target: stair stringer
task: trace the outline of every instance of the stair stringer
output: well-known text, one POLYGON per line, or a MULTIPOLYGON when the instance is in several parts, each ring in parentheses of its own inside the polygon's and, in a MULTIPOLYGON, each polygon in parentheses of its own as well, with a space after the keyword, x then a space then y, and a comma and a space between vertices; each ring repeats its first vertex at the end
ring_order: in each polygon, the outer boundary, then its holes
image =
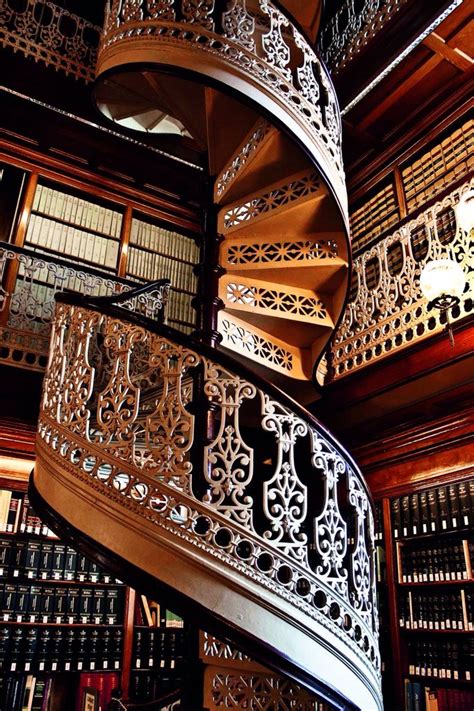
MULTIPOLYGON (((369 711, 382 709, 377 703, 378 681, 374 674, 372 691, 368 686, 366 675, 360 673, 360 655, 348 652, 345 644, 323 624, 315 620, 308 623, 307 617, 249 578, 242 579, 237 571, 231 571, 215 557, 203 555, 203 549, 191 546, 138 513, 130 503, 125 505, 99 487, 91 487, 89 481, 82 481, 54 461, 50 451, 44 451, 39 443, 37 461, 31 483, 41 511, 43 502, 75 529, 94 541, 100 541, 102 563, 110 556, 123 562, 125 575, 128 566, 142 570, 172 595, 177 590, 187 601, 186 610, 179 609, 180 598, 175 596, 177 610, 201 626, 219 630, 221 636, 241 641, 244 650, 250 650, 254 658, 295 679, 310 691, 327 697, 336 709, 369 711)), ((136 580, 129 579, 130 585, 136 585, 136 580)))

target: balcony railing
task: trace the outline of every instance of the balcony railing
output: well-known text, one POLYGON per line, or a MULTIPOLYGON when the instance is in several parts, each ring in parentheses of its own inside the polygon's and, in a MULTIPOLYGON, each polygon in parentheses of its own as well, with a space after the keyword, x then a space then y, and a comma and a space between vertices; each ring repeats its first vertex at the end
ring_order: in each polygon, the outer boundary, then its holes
POLYGON ((347 65, 375 36, 384 26, 403 6, 408 0, 344 0, 337 11, 325 24, 322 28, 320 36, 320 44, 321 54, 325 62, 330 69, 335 74, 347 65))
MULTIPOLYGON (((219 570, 240 590, 257 587, 284 609, 283 620, 292 609, 317 638, 319 628, 327 646, 334 644, 340 659, 349 659, 347 673, 362 678, 373 699, 379 697, 380 668, 374 561, 374 523, 372 502, 365 483, 353 461, 317 420, 281 392, 251 376, 229 358, 173 330, 99 301, 61 294, 56 309, 49 365, 45 379, 39 426, 38 455, 40 468, 51 466, 64 477, 92 490, 120 508, 133 525, 150 527, 150 535, 180 548, 180 556, 197 558, 207 570, 219 570)), ((174 570, 174 581, 179 582, 179 569, 174 570)), ((374 700, 364 708, 376 708, 374 700)))
MULTIPOLYGON (((56 292, 71 292, 91 296, 114 296, 137 285, 97 271, 39 254, 35 251, 0 242, 0 361, 27 369, 43 371, 47 363, 56 292)), ((168 295, 168 282, 158 282, 155 292, 138 295, 129 307, 143 312, 153 318, 163 318, 168 295)))
POLYGON ((467 282, 462 302, 452 311, 451 320, 457 321, 473 313, 474 251, 471 236, 457 226, 454 209, 463 193, 473 188, 473 181, 454 190, 444 198, 355 258, 353 265, 353 280, 350 297, 343 319, 333 338, 329 357, 330 379, 337 379, 377 361, 394 352, 439 332, 446 326, 438 310, 428 310, 428 305, 419 288, 419 279, 422 268, 429 261, 446 256, 453 258, 463 267, 467 282))
POLYGON ((89 82, 94 79, 94 71, 101 28, 96 26, 48 0, 28 0, 21 2, 14 0, 4 0, 0 5, 0 43, 5 46, 41 61, 79 79, 89 82))

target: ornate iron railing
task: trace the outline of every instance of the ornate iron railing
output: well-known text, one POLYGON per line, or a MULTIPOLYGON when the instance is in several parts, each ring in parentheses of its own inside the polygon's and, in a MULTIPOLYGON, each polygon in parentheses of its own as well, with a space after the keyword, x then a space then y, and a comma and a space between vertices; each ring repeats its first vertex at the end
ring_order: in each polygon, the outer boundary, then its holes
MULTIPOLYGON (((127 42, 131 48, 136 43, 159 41, 163 46, 184 47, 203 54, 206 59, 212 56, 214 61, 220 60, 231 66, 233 74, 241 71, 248 85, 251 80, 278 98, 284 108, 283 120, 294 114, 315 142, 342 185, 344 181, 341 150, 341 125, 337 97, 326 69, 307 40, 281 11, 269 0, 232 0, 226 3, 206 2, 199 0, 112 0, 110 9, 107 14, 99 52, 99 68, 118 43, 127 42)), ((345 188, 338 190, 343 205, 345 188)))
POLYGON ((28 0, 20 3, 14 0, 4 0, 0 5, 0 43, 5 46, 41 61, 87 82, 93 81, 101 28, 68 11, 49 0, 28 0))
POLYGON ((314 418, 280 391, 254 378, 231 359, 175 331, 115 307, 98 308, 99 302, 61 293, 57 306, 39 423, 39 458, 46 456, 56 467, 153 525, 167 537, 174 537, 209 560, 214 560, 266 591, 334 634, 339 644, 357 659, 357 667, 374 690, 378 688, 380 667, 374 565, 374 513, 367 487, 354 462, 314 418))
POLYGON ((408 0, 345 0, 337 11, 321 28, 319 43, 321 54, 325 62, 331 70, 334 75, 348 64, 374 37, 395 14, 405 5, 408 0))
MULTIPOLYGON (((0 242, 0 361, 31 370, 44 370, 47 361, 55 302, 55 294, 63 291, 83 294, 91 297, 113 295, 115 299, 119 293, 137 285, 125 280, 43 255, 31 250, 0 242)), ((133 302, 122 304, 128 308, 144 313, 152 318, 164 318, 169 286, 169 281, 156 282, 154 292, 148 286, 134 297, 133 302)))
POLYGON ((451 320, 459 320, 473 313, 474 263, 474 250, 471 236, 457 226, 454 209, 463 194, 474 186, 472 181, 454 190, 444 198, 365 251, 356 256, 353 263, 353 281, 350 298, 341 324, 333 337, 329 357, 330 379, 336 379, 361 368, 440 331, 446 326, 440 311, 430 309, 419 288, 419 279, 422 268, 428 261, 448 256, 460 263, 466 273, 466 285, 464 297, 452 313, 451 320))
POLYGON ((267 709, 277 709, 283 711, 329 711, 329 706, 291 680, 275 673, 255 662, 233 646, 205 632, 201 632, 199 644, 200 650, 200 658, 206 666, 204 674, 204 697, 203 706, 210 711, 221 709, 258 708, 262 706, 267 709))

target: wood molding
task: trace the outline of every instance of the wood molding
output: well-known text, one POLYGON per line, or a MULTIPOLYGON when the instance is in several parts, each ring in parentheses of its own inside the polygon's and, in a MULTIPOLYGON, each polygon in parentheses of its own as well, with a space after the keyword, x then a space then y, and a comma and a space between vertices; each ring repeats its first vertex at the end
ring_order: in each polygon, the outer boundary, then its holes
POLYGON ((395 165, 399 165, 424 148, 442 132, 451 126, 470 111, 474 105, 474 98, 466 99, 466 86, 464 84, 451 92, 449 96, 439 103, 421 119, 412 123, 410 129, 404 132, 398 137, 393 139, 378 150, 376 155, 362 157, 357 161, 360 167, 348 165, 347 170, 348 188, 351 206, 391 172, 395 165))
POLYGON ((418 426, 407 425, 399 428, 394 432, 381 433, 376 439, 372 439, 353 450, 353 454, 363 472, 375 498, 395 495, 453 481, 472 475, 474 468, 472 453, 474 449, 474 412, 470 406, 459 412, 424 423, 418 426))
POLYGON ((35 445, 36 427, 18 421, 8 420, 0 420, 0 456, 11 457, 18 457, 24 460, 34 460, 35 454, 35 445))
POLYGON ((7 141, 0 138, 0 159, 27 171, 36 171, 39 175, 58 182, 116 203, 124 207, 128 205, 134 210, 145 211, 148 215, 167 222, 177 227, 181 227, 194 234, 200 232, 200 217, 197 209, 193 210, 178 203, 179 196, 170 195, 168 200, 146 193, 138 188, 121 184, 97 174, 90 170, 76 165, 70 165, 64 161, 44 154, 37 150, 7 141))
POLYGON ((474 355, 474 317, 471 316, 454 324, 455 346, 451 348, 447 334, 443 331, 414 345, 400 350, 376 363, 372 362, 370 366, 339 379, 327 385, 325 389, 325 399, 323 403, 318 403, 318 410, 332 410, 334 400, 345 407, 366 402, 374 397, 408 384, 429 374, 440 372, 449 365, 458 364, 465 360, 469 361, 474 355))

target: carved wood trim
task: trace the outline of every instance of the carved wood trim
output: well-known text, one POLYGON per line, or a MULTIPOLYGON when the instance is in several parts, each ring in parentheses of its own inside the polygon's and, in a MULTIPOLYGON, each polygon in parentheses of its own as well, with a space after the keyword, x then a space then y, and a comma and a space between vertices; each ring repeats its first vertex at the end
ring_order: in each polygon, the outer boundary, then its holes
POLYGON ((192 210, 182 205, 174 203, 172 199, 180 200, 179 196, 170 195, 170 199, 166 200, 129 186, 119 184, 84 168, 70 165, 64 161, 44 154, 36 150, 0 139, 0 159, 27 171, 37 171, 38 175, 95 195, 114 202, 118 205, 130 205, 133 210, 144 211, 152 217, 162 220, 195 233, 199 233, 200 229, 199 217, 196 210, 192 210))

